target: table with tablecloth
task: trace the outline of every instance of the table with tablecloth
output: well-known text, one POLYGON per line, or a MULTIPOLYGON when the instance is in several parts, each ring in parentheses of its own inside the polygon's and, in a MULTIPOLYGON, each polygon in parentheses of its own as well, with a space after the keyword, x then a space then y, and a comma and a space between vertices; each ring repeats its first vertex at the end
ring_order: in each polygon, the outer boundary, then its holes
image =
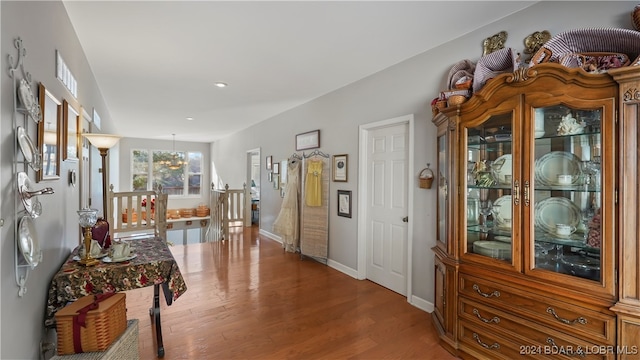
POLYGON ((158 354, 161 358, 164 354, 162 341, 160 321, 159 292, 162 287, 166 303, 170 305, 188 289, 179 268, 165 240, 158 237, 149 237, 129 241, 134 257, 130 260, 119 262, 108 262, 102 261, 94 266, 84 266, 78 262, 78 249, 73 250, 52 279, 49 287, 45 318, 45 327, 55 327, 55 313, 66 305, 84 296, 101 293, 126 291, 154 285, 154 294, 153 303, 150 314, 155 321, 158 350, 158 354))

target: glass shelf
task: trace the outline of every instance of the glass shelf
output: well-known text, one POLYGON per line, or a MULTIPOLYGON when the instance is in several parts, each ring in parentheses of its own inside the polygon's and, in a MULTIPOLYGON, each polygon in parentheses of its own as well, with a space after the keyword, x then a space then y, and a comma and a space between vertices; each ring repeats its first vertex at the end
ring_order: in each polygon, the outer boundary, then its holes
MULTIPOLYGON (((589 246, 585 243, 585 234, 579 230, 570 236, 561 238, 545 232, 541 230, 535 230, 535 239, 536 243, 544 243, 562 246, 568 246, 577 250, 583 250, 592 253, 599 253, 600 249, 589 246)), ((487 224, 488 230, 485 231, 481 225, 477 224, 467 226, 467 232, 471 234, 486 234, 486 240, 493 240, 495 236, 510 237, 512 236, 510 228, 497 228, 493 226, 493 222, 489 221, 487 224)))
POLYGON ((587 138, 587 139, 591 136, 595 135, 599 135, 602 133, 599 131, 592 131, 588 132, 584 132, 576 134, 572 134, 560 135, 556 134, 552 135, 545 135, 536 139, 536 141, 539 140, 547 139, 562 138, 587 138))
POLYGON ((573 185, 569 186, 565 185, 556 185, 552 186, 536 185, 534 191, 564 191, 576 193, 576 192, 595 193, 601 192, 601 188, 596 186, 588 185, 573 185))
POLYGON ((500 184, 496 185, 493 185, 488 187, 476 185, 468 185, 467 188, 470 189, 487 189, 506 190, 511 190, 511 185, 509 184, 500 184))
MULTIPOLYGON (((511 144, 512 140, 511 138, 500 140, 485 141, 484 138, 478 135, 468 136, 468 144, 469 149, 474 149, 479 150, 484 146, 483 150, 492 151, 491 147, 492 145, 507 144, 511 144)), ((550 135, 545 135, 534 139, 537 141, 541 141, 549 139, 556 139, 560 138, 567 139, 588 139, 593 136, 597 136, 601 135, 601 131, 590 131, 576 134, 572 134, 560 135, 556 134, 550 135)), ((494 151, 497 149, 493 149, 494 151)))

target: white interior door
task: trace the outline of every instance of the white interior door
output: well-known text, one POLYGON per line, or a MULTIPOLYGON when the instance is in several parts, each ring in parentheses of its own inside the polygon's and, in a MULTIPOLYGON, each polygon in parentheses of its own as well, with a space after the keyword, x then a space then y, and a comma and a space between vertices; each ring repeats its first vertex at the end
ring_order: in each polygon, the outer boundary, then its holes
POLYGON ((369 130, 367 136, 367 152, 366 156, 368 181, 366 187, 367 202, 366 217, 366 278, 403 295, 407 295, 408 243, 408 181, 409 127, 408 123, 401 123, 369 130))

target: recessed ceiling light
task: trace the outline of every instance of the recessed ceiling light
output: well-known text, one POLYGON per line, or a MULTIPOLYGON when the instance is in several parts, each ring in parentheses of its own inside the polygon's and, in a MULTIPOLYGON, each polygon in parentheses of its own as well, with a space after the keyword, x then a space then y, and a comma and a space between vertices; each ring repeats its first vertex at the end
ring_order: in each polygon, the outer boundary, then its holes
POLYGON ((195 119, 192 117, 186 117, 186 121, 187 120, 191 121, 195 119))
POLYGON ((215 82, 215 86, 220 87, 218 88, 223 88, 228 86, 228 84, 223 82, 215 82))

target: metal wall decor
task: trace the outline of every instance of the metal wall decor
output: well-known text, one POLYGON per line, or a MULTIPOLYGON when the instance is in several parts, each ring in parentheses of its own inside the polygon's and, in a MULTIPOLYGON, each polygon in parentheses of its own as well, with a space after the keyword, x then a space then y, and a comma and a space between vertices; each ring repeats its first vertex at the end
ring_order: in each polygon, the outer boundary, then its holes
POLYGON ((546 30, 542 31, 537 31, 531 34, 524 39, 524 43, 525 47, 523 53, 528 55, 528 59, 523 60, 528 61, 541 47, 545 43, 551 38, 550 32, 546 30))
POLYGON ((10 65, 8 73, 13 83, 13 102, 12 121, 16 136, 14 143, 14 157, 12 172, 16 179, 16 191, 18 196, 14 196, 14 253, 15 279, 19 288, 18 296, 22 297, 27 293, 26 283, 30 270, 34 269, 42 260, 43 256, 33 222, 42 213, 42 208, 37 196, 53 194, 53 189, 49 187, 39 190, 33 190, 31 181, 28 174, 30 170, 40 172, 42 164, 41 152, 34 146, 30 136, 34 132, 29 126, 32 119, 38 126, 42 121, 41 105, 34 94, 33 84, 30 73, 24 69, 24 59, 27 53, 20 38, 13 40, 18 54, 17 59, 9 53, 8 58, 10 65))
POLYGON ((496 51, 504 48, 506 40, 508 36, 507 31, 502 31, 489 37, 483 40, 483 55, 487 55, 496 51))

